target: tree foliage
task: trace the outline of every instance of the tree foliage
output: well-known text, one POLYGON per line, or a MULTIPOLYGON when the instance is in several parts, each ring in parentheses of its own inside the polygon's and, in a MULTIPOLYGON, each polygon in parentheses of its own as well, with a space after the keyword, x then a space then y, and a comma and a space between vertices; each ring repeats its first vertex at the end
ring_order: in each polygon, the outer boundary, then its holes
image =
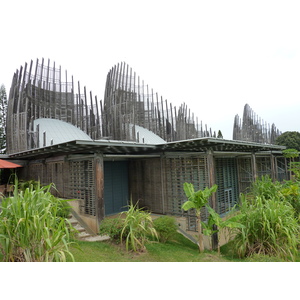
POLYGON ((280 135, 276 140, 276 144, 284 146, 291 149, 295 149, 299 151, 300 151, 300 132, 294 131, 287 131, 280 135))

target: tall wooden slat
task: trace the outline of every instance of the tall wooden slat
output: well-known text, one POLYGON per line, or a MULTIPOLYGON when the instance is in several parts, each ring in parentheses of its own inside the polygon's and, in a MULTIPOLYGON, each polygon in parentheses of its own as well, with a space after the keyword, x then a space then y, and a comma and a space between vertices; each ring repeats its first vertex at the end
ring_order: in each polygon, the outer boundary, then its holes
POLYGON ((95 96, 96 112, 97 117, 96 118, 96 131, 95 136, 96 134, 96 139, 99 139, 101 135, 100 128, 100 119, 99 110, 97 96, 95 96))
POLYGON ((96 212, 96 216, 98 224, 97 228, 99 228, 100 223, 104 218, 104 169, 103 158, 101 155, 97 155, 94 160, 95 168, 95 198, 96 212))
POLYGON ((84 116, 85 120, 84 125, 85 131, 89 136, 90 130, 89 126, 88 113, 88 106, 87 101, 86 86, 84 86, 84 100, 85 110, 85 114, 84 116))

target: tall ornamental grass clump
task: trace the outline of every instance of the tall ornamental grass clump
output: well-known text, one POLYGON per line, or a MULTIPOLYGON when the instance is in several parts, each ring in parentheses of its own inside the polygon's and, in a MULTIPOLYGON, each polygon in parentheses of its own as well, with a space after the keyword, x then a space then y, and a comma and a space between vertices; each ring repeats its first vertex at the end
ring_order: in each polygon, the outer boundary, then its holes
POLYGON ((34 188, 30 186, 23 191, 18 191, 18 184, 15 184, 15 189, 12 197, 4 198, 2 201, 0 217, 0 248, 3 255, 3 260, 7 262, 37 262, 66 261, 66 257, 69 256, 74 260, 73 256, 69 249, 71 243, 72 232, 74 229, 66 218, 62 217, 62 210, 66 205, 61 203, 68 200, 62 200, 55 197, 50 193, 51 185, 43 187, 39 185, 34 188))
POLYGON ((299 224, 295 218, 294 209, 290 203, 286 201, 279 201, 276 197, 269 198, 265 198, 261 196, 256 196, 253 200, 246 199, 246 195, 241 195, 240 212, 242 216, 239 221, 243 226, 235 230, 236 235, 233 241, 233 246, 235 251, 241 258, 256 254, 260 254, 280 257, 289 260, 294 260, 296 255, 298 254, 299 234, 299 224))
POLYGON ((155 238, 159 238, 158 237, 157 233, 153 225, 153 221, 149 212, 144 211, 140 208, 137 207, 137 204, 133 205, 132 203, 128 206, 128 210, 122 213, 125 215, 123 226, 120 239, 122 244, 124 238, 126 243, 126 248, 127 252, 130 249, 136 252, 143 251, 145 250, 145 244, 148 239, 149 235, 155 238))

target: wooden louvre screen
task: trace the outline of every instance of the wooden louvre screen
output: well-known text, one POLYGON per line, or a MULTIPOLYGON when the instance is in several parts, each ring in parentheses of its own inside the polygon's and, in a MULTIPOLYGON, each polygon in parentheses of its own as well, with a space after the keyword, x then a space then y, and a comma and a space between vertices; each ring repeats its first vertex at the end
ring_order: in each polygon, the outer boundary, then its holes
POLYGON ((81 161, 70 161, 70 192, 73 198, 80 200, 80 212, 86 214, 93 216, 97 215, 96 214, 95 199, 95 193, 94 170, 94 165, 92 160, 85 160, 81 161))
MULTIPOLYGON (((195 191, 202 189, 208 186, 208 182, 207 161, 206 157, 202 156, 188 156, 184 157, 167 157, 165 160, 165 176, 166 180, 165 184, 166 188, 166 192, 167 212, 171 214, 178 215, 183 215, 182 205, 187 199, 184 192, 183 186, 185 182, 192 183, 194 186, 195 191)), ((189 230, 196 230, 195 225, 195 213, 191 211, 185 213, 188 217, 189 222, 188 223, 189 230)), ((202 218, 204 221, 207 217, 207 213, 204 208, 202 211, 202 218)))
POLYGON ((277 180, 281 182, 284 180, 288 180, 288 174, 286 166, 286 158, 284 157, 278 157, 276 158, 277 172, 277 180))
POLYGON ((239 192, 242 193, 246 193, 251 184, 251 183, 253 180, 253 174, 252 170, 251 157, 241 157, 237 159, 238 168, 239 188, 239 192))
POLYGON ((266 157, 256 157, 257 173, 258 177, 266 176, 267 175, 271 176, 272 173, 271 168, 271 160, 270 156, 266 157))
POLYGON ((217 194, 217 211, 220 215, 224 215, 226 213, 237 203, 238 197, 238 184, 237 167, 236 158, 216 158, 216 184, 218 185, 217 194))

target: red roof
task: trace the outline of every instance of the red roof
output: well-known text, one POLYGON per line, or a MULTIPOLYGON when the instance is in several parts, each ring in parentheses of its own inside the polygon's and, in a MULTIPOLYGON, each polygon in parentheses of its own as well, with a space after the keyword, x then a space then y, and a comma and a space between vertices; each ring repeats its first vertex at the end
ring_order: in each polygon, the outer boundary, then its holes
POLYGON ((0 159, 0 169, 9 168, 7 169, 22 167, 22 166, 8 161, 0 159))

